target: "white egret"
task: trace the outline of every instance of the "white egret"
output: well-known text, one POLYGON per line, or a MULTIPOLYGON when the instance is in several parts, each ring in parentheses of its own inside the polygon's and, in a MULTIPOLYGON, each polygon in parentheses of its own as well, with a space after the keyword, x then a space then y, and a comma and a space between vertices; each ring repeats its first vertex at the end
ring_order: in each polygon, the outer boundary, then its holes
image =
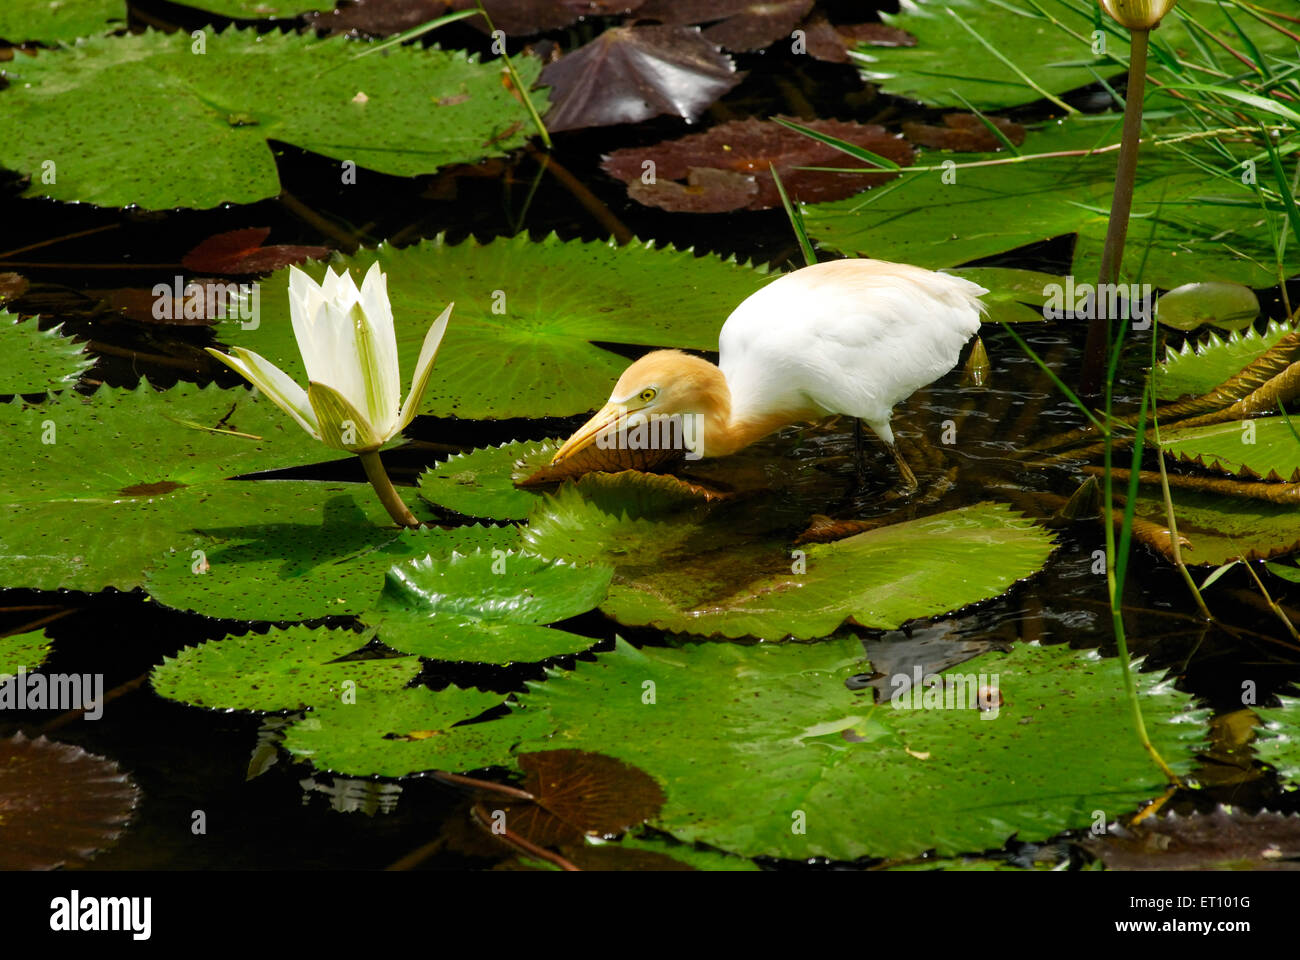
POLYGON ((788 424, 820 420, 831 415, 849 415, 867 423, 894 456, 905 490, 916 490, 916 478, 897 449, 890 423, 893 407, 955 367, 964 344, 977 332, 985 307, 979 297, 989 291, 974 282, 913 266, 871 259, 847 259, 816 264, 785 274, 748 297, 726 320, 719 335, 719 365, 675 350, 654 351, 636 361, 621 375, 605 406, 562 445, 552 462, 561 461, 604 437, 604 444, 633 418, 694 416, 699 424, 694 452, 707 457, 727 456, 788 424))

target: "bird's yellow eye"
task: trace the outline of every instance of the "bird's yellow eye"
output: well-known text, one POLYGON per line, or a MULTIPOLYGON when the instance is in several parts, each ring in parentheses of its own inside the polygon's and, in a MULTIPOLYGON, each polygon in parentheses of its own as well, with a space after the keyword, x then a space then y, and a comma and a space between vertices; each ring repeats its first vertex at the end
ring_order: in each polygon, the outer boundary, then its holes
POLYGON ((639 398, 642 402, 647 403, 651 402, 657 395, 657 390, 653 388, 648 388, 639 393, 639 398))

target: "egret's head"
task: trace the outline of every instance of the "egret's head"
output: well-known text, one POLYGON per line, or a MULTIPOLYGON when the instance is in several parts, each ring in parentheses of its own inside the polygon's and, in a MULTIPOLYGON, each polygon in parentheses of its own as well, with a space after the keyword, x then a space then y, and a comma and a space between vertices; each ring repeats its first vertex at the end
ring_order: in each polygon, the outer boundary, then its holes
POLYGON ((729 394, 722 372, 711 362, 674 350, 661 350, 647 354, 626 369, 614 387, 606 405, 570 437, 555 454, 552 462, 556 463, 588 446, 607 431, 616 432, 627 424, 629 418, 638 414, 645 417, 684 415, 728 416, 729 394))

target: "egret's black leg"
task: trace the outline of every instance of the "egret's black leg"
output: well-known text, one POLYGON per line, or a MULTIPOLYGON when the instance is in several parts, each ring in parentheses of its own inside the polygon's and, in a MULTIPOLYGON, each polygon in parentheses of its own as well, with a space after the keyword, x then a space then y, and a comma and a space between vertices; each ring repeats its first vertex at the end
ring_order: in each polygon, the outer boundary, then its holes
POLYGON ((855 464, 857 489, 860 490, 865 487, 867 474, 866 469, 864 444, 861 419, 854 417, 855 464))

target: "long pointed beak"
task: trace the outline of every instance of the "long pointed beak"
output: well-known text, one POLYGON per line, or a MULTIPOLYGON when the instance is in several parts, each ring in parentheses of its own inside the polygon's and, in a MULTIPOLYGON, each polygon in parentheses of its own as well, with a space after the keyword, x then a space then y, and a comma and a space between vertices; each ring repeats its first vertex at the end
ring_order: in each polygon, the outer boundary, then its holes
POLYGON ((617 425, 628 413, 626 406, 622 404, 607 403, 566 441, 554 455, 551 463, 556 464, 590 445, 596 438, 606 430, 617 425))

